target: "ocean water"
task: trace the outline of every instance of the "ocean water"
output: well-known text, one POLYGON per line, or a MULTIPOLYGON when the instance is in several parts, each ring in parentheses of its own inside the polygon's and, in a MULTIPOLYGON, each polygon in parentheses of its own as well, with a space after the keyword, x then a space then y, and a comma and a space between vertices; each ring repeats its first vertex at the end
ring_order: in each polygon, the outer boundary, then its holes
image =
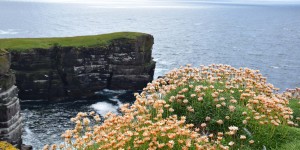
POLYGON ((77 100, 66 102, 58 102, 34 101, 26 100, 21 102, 23 122, 23 143, 31 145, 36 149, 42 149, 45 144, 59 144, 64 141, 60 138, 61 134, 68 129, 70 129, 75 126, 70 120, 70 118, 75 117, 78 112, 89 112, 94 111, 103 116, 109 112, 119 114, 118 108, 125 103, 133 103, 134 99, 133 93, 128 91, 114 91, 105 89, 107 90, 98 91, 101 99, 97 100, 77 100))
MULTIPOLYGON (((122 31, 133 31, 149 33, 153 35, 155 39, 153 50, 153 57, 156 62, 155 78, 174 68, 187 64, 195 66, 217 63, 227 64, 237 67, 247 67, 260 70, 263 75, 267 77, 269 82, 282 89, 300 87, 300 4, 270 4, 266 3, 260 4, 254 3, 248 4, 218 1, 211 3, 195 1, 153 1, 132 2, 128 3, 123 2, 83 3, 63 3, 0 1, 0 38, 43 37, 58 37, 99 34, 122 31)), ((84 111, 95 110, 102 115, 108 111, 116 112, 119 105, 134 98, 121 99, 118 95, 123 95, 126 91, 111 91, 105 90, 99 92, 106 96, 96 101, 85 101, 77 100, 73 102, 53 104, 53 103, 22 101, 22 113, 24 117, 24 143, 34 145, 37 150, 44 144, 59 141, 60 132, 72 126, 65 120, 75 115, 77 111, 84 111)))

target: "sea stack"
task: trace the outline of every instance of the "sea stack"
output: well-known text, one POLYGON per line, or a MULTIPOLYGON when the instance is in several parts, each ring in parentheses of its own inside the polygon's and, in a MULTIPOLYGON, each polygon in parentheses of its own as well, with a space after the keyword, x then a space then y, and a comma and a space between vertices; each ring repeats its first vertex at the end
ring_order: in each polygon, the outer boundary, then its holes
POLYGON ((10 53, 4 50, 0 50, 0 141, 7 141, 17 147, 21 147, 20 146, 22 142, 21 137, 22 133, 21 128, 22 130, 22 125, 21 121, 22 119, 20 115, 20 107, 18 95, 18 90, 16 85, 15 87, 15 76, 11 69, 10 68, 10 53))

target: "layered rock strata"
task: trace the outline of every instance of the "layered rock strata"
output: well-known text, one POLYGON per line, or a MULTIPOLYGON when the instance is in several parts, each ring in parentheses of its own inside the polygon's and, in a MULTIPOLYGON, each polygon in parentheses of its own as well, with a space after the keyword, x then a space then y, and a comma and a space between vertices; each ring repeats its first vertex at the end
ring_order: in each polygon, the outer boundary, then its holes
POLYGON ((61 46, 55 45, 48 49, 43 49, 39 48, 33 49, 24 52, 15 51, 11 51, 12 59, 12 63, 11 67, 16 73, 16 84, 20 90, 19 93, 19 98, 23 100, 24 99, 37 100, 35 99, 50 100, 79 99, 88 99, 93 97, 97 91, 106 88, 116 90, 122 89, 131 90, 141 90, 149 82, 153 79, 155 64, 151 57, 153 41, 153 36, 145 34, 132 39, 126 38, 122 38, 111 40, 106 46, 84 47, 61 46))
POLYGON ((21 144, 21 136, 22 132, 21 130, 22 128, 20 112, 20 107, 18 95, 18 90, 16 86, 14 85, 15 83, 15 76, 10 68, 10 55, 9 53, 4 51, 5 50, 0 50, 0 141, 7 141, 12 144, 19 147, 21 144))

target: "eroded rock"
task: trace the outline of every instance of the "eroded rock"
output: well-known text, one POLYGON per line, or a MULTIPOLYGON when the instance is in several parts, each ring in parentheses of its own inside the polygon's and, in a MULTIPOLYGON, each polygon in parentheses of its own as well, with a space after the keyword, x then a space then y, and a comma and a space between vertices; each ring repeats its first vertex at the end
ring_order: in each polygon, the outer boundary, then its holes
POLYGON ((20 107, 18 95, 18 90, 16 86, 14 85, 15 83, 15 76, 11 70, 9 69, 10 65, 10 55, 8 52, 4 52, 0 54, 0 62, 1 60, 0 73, 0 141, 6 141, 14 145, 15 146, 20 147, 22 141, 21 138, 22 130, 21 132, 22 126, 22 122, 21 124, 22 119, 20 115, 20 107))

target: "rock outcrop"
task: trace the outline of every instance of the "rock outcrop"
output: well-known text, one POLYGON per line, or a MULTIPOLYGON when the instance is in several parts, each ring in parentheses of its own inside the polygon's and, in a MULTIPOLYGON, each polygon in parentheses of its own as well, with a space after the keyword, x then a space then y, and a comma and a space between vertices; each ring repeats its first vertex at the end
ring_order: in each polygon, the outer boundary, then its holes
MULTIPOLYGON (((111 40, 107 45, 102 46, 76 47, 55 45, 48 49, 40 48, 34 48, 27 51, 11 51, 12 61, 11 69, 13 69, 16 73, 16 84, 19 89, 19 98, 24 99, 37 100, 35 99, 52 100, 77 99, 88 99, 94 97, 96 92, 104 88, 118 90, 118 89, 135 90, 141 90, 149 82, 153 79, 155 64, 151 57, 153 41, 154 41, 152 35, 144 34, 133 39, 131 38, 120 38, 111 40)), ((7 80, 14 80, 13 76, 6 76, 7 80)))
POLYGON ((15 83, 15 76, 10 68, 10 54, 4 50, 0 50, 0 141, 7 141, 12 144, 19 147, 20 146, 22 141, 21 138, 22 130, 21 132, 22 126, 20 112, 20 107, 18 95, 18 90, 16 86, 14 85, 15 83))

